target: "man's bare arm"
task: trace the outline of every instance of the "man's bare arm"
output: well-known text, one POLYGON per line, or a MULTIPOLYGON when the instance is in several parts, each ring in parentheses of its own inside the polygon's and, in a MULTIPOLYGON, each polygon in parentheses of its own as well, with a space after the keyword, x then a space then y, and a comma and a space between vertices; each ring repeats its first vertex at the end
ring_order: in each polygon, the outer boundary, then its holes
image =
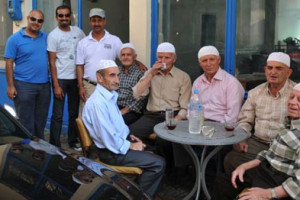
POLYGON ((83 85, 83 77, 84 65, 76 65, 77 81, 78 81, 79 95, 81 99, 81 100, 85 102, 86 100, 86 96, 85 91, 83 85))
POLYGON ((53 88, 55 97, 61 99, 62 99, 64 95, 63 91, 58 82, 57 73, 56 64, 55 66, 56 56, 56 52, 50 52, 49 50, 48 55, 50 67, 50 69, 52 80, 53 88))
POLYGON ((12 59, 5 59, 6 76, 8 86, 7 90, 7 94, 9 98, 13 100, 17 94, 17 91, 14 84, 14 77, 13 66, 14 60, 12 59))

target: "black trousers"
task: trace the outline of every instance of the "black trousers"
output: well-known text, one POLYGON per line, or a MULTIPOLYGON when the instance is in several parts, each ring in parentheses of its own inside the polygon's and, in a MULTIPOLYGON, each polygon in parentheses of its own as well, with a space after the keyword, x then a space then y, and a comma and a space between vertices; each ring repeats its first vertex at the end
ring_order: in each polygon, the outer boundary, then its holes
MULTIPOLYGON (((228 174, 222 173, 218 174, 215 182, 212 194, 212 200, 233 200, 242 190, 246 188, 257 187, 266 189, 275 187, 281 185, 284 181, 290 177, 284 173, 281 172, 273 168, 267 161, 263 161, 258 167, 248 170, 244 175, 244 183, 242 183, 237 180, 237 184, 238 188, 236 189, 232 186, 231 181, 231 176, 227 175, 228 174)), ((292 198, 290 198, 284 198, 288 200, 292 198)))
POLYGON ((165 121, 165 116, 164 112, 158 113, 145 112, 143 116, 138 120, 134 123, 130 125, 130 133, 142 139, 147 139, 150 134, 154 132, 153 128, 154 128, 155 125, 164 121, 165 121))
POLYGON ((139 177, 139 181, 141 188, 153 198, 156 193, 160 187, 164 172, 165 166, 165 160, 161 157, 157 155, 150 153, 142 151, 129 150, 125 155, 115 154, 110 151, 106 149, 98 149, 98 156, 100 160, 108 164, 113 165, 138 167, 142 169, 143 171, 142 175, 139 177))
MULTIPOLYGON (((147 137, 155 131, 153 129, 156 124, 166 121, 165 120, 165 113, 164 111, 158 112, 152 112, 146 111, 142 117, 134 123, 130 125, 130 133, 142 139, 149 138, 147 137)), ((174 111, 174 115, 175 117, 178 113, 178 111, 174 111)))
MULTIPOLYGON (((135 111, 131 111, 123 115, 122 116, 126 125, 128 126, 130 125, 139 119, 142 115, 141 113, 133 112, 135 111)), ((125 107, 118 105, 118 106, 120 110, 125 107)))
POLYGON ((77 137, 78 139, 78 133, 76 129, 76 124, 75 120, 78 116, 79 106, 79 97, 77 83, 77 79, 59 79, 58 81, 59 85, 62 89, 65 96, 61 99, 56 98, 54 95, 53 102, 53 107, 51 120, 50 131, 50 143, 59 147, 61 146, 60 138, 62 127, 63 115, 65 103, 65 98, 67 94, 68 97, 68 112, 69 116, 68 127, 68 144, 71 146, 78 142, 77 137))

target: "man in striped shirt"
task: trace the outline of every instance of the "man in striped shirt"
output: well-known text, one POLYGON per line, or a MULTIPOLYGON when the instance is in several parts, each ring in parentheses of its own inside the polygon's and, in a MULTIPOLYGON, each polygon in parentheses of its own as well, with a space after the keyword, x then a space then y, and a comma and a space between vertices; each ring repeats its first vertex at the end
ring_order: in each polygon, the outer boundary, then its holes
POLYGON ((260 151, 268 149, 270 144, 276 137, 278 133, 284 126, 287 113, 287 109, 286 107, 289 96, 295 84, 294 82, 289 79, 292 72, 290 65, 290 56, 281 52, 274 52, 269 55, 265 69, 265 73, 267 82, 260 85, 249 91, 248 98, 242 107, 241 111, 238 118, 238 126, 252 134, 249 139, 233 146, 235 148, 225 156, 224 167, 227 174, 230 175, 235 168, 241 164, 249 161, 255 158, 260 151))
POLYGON ((240 194, 238 199, 300 199, 300 84, 297 84, 293 89, 288 101, 287 109, 290 121, 288 125, 289 129, 282 129, 272 143, 269 149, 260 152, 255 159, 240 165, 233 171, 231 178, 232 185, 224 183, 230 183, 230 176, 226 175, 220 175, 217 179, 215 190, 213 194, 213 199, 232 199, 244 189, 249 188, 247 191, 240 194))

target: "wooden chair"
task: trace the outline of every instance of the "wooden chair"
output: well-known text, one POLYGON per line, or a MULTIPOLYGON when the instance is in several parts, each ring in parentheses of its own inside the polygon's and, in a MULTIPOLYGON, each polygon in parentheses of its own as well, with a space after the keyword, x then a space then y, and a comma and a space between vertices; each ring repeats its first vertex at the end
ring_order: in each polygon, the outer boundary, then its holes
MULTIPOLYGON (((93 142, 83 122, 81 118, 77 118, 76 121, 82 145, 83 152, 86 157, 87 155, 90 147, 93 143, 93 142)), ((142 174, 142 169, 141 169, 137 167, 119 166, 112 165, 106 164, 99 160, 99 158, 98 158, 94 161, 96 161, 104 165, 113 169, 117 172, 125 174, 134 174, 138 175, 142 174)))
POLYGON ((156 133, 151 133, 148 137, 149 140, 155 140, 157 136, 156 133))

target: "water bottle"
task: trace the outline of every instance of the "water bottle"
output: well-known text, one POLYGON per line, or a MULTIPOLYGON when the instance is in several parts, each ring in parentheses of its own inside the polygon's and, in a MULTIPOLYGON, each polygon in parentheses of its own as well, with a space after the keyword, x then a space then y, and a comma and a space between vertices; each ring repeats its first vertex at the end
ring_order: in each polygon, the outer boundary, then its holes
POLYGON ((193 92, 190 102, 189 107, 189 119, 188 117, 189 123, 189 133, 194 134, 200 134, 201 132, 202 127, 204 119, 202 105, 199 99, 199 92, 196 88, 193 92))

